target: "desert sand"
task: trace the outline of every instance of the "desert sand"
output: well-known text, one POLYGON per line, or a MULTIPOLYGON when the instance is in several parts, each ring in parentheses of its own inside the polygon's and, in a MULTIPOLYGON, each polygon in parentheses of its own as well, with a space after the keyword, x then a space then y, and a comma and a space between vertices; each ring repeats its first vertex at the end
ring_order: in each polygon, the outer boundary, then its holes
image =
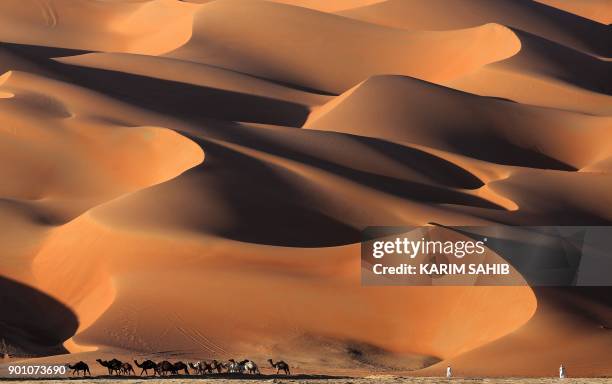
POLYGON ((6 364, 60 364, 85 360, 97 375, 105 372, 95 358, 175 360, 252 358, 264 366, 267 358, 288 360, 294 372, 365 376, 373 373, 423 377, 387 381, 430 383, 451 363, 458 377, 553 377, 562 361, 571 377, 612 377, 612 288, 600 287, 579 288, 497 287, 362 287, 360 283, 360 232, 369 225, 610 225, 612 219, 612 78, 609 24, 612 7, 607 1, 512 0, 213 0, 7 0, 0 2, 0 204, 0 334, 12 359, 2 361, 0 375, 6 375, 6 364))

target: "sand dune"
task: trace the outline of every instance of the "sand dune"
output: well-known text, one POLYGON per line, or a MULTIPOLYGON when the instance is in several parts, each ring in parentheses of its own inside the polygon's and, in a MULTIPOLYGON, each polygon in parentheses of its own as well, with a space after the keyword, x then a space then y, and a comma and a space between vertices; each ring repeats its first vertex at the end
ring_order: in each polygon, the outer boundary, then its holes
POLYGON ((612 23, 612 9, 606 0, 585 0, 578 2, 570 0, 537 0, 538 2, 575 14, 579 16, 593 20, 606 25, 612 23))
POLYGON ((501 62, 490 64, 462 77, 443 84, 454 88, 481 95, 502 97, 523 103, 593 114, 608 115, 612 114, 612 94, 610 74, 610 63, 553 43, 538 36, 515 30, 521 42, 521 50, 515 55, 501 62))
POLYGON ((22 267, 6 270, 3 276, 25 277, 30 281, 27 265, 39 250, 41 243, 53 227, 67 222, 93 206, 130 191, 173 177, 185 168, 202 161, 203 155, 201 149, 173 131, 152 126, 121 125, 120 113, 132 110, 119 103, 106 99, 80 88, 26 73, 13 71, 3 75, 0 90, 11 97, 0 99, 2 109, 0 116, 3 125, 1 147, 4 160, 0 168, 5 180, 0 187, 0 195, 3 202, 2 214, 11 225, 11 230, 2 233, 7 239, 5 251, 17 265, 24 263, 22 267), (99 107, 105 108, 105 116, 99 116, 99 107), (140 163, 145 162, 156 166, 143 168, 140 163), (115 111, 117 115, 112 117, 109 111, 115 111))
MULTIPOLYGON (((211 358, 247 354, 261 360, 269 353, 286 355, 305 370, 315 366, 330 371, 368 366, 354 363, 345 350, 350 347, 359 350, 377 349, 392 364, 404 363, 403 368, 422 366, 432 361, 432 356, 449 356, 499 337, 529 319, 535 304, 531 292, 526 287, 494 288, 421 288, 396 290, 396 295, 390 296, 382 289, 354 289, 358 274, 347 272, 355 262, 350 247, 302 249, 264 246, 226 241, 218 238, 168 237, 165 230, 145 234, 149 246, 144 254, 142 246, 143 234, 133 229, 119 227, 97 212, 91 217, 83 217, 67 226, 49 244, 50 253, 43 252, 34 266, 44 272, 44 261, 60 250, 73 260, 79 258, 81 247, 89 242, 89 236, 101 240, 96 253, 87 258, 112 275, 116 298, 100 318, 75 338, 78 344, 102 345, 110 349, 143 351, 176 350, 211 358), (240 311, 249 311, 250 317, 236 316, 236 309, 224 304, 228 297, 240 296, 247 289, 256 300, 241 306, 240 311), (448 324, 441 329, 432 319, 445 323, 443 312, 450 306, 464 309, 460 312, 466 323, 448 324), (177 295, 168 290, 169 285, 185 291, 209 292, 208 300, 194 303, 188 295, 177 295), (499 311, 504 305, 521 307, 511 317, 499 311), (473 308, 500 315, 492 321, 479 315, 473 308), (182 256, 180 266, 165 256, 169 252, 182 256), (84 241, 67 245, 67 239, 76 234, 84 241), (317 313, 304 313, 303 308, 314 306, 321 310, 317 313), (337 308, 339 297, 353 305, 337 308), (382 310, 394 316, 382 318, 376 313, 382 310), (177 312, 173 307, 188 307, 190 312, 177 312), (145 284, 154 275, 158 285, 145 284), (417 308, 423 316, 409 316, 417 308), (395 305, 399 299, 408 305, 395 305), (171 305, 157 306, 160 301, 171 305), (236 282, 228 286, 227 279, 236 282), (274 310, 281 305, 284 311, 274 310), (371 330, 363 333, 368 324, 371 330), (437 305, 428 305, 434 299, 437 305)), ((62 299, 72 303, 68 290, 55 288, 52 292, 63 292, 62 299)))
POLYGON ((202 160, 203 156, 201 149, 183 137, 170 130, 154 127, 121 126, 118 121, 114 125, 97 114, 97 109, 102 106, 108 109, 113 109, 113 102, 73 86, 21 72, 5 73, 2 89, 14 95, 2 101, 2 113, 0 117, 4 123, 3 154, 11 156, 12 161, 4 162, 3 175, 14 171, 10 184, 3 183, 2 196, 21 199, 36 200, 51 198, 93 198, 114 196, 172 177, 202 160), (144 169, 138 165, 145 162, 154 166, 144 169), (41 184, 41 177, 49 178, 41 184), (75 151, 69 149, 77 147, 81 150, 75 151), (12 164, 20 164, 17 170, 12 164), (168 156, 172 152, 172 162, 168 156), (73 171, 61 169, 68 167, 73 171))
POLYGON ((326 102, 329 98, 322 95, 308 93, 254 77, 216 67, 195 63, 158 57, 128 54, 91 53, 83 55, 60 58, 56 61, 68 64, 111 71, 120 72, 151 78, 189 84, 200 87, 212 88, 237 93, 259 96, 263 98, 272 98, 284 101, 298 103, 305 106, 317 105, 326 102))
POLYGON ((550 375, 562 360, 572 375, 597 376, 612 375, 609 362, 611 305, 608 288, 466 287, 361 287, 359 248, 362 229, 372 225, 609 225, 611 221, 612 103, 606 4, 596 2, 481 0, 418 1, 380 0, 192 0, 8 0, 0 3, 0 241, 0 286, 6 309, 0 315, 0 335, 19 355, 42 356, 25 362, 91 361, 96 374, 104 371, 92 361, 99 357, 171 359, 286 358, 297 372, 312 373, 438 375, 449 362, 459 375, 484 376, 550 375), (10 314, 26 313, 26 322, 10 314))
MULTIPOLYGON (((344 16, 381 25, 411 30, 447 30, 467 28, 493 22, 530 33, 572 48, 600 56, 611 57, 607 26, 537 2, 504 0, 492 2, 485 0, 468 1, 464 0, 436 0, 425 3, 415 0, 390 0, 340 12, 344 16)), ((576 8, 586 6, 577 4, 576 8)))
POLYGON ((373 4, 384 1, 385 0, 337 0, 333 1, 319 0, 271 0, 275 2, 281 3, 314 9, 325 12, 335 12, 373 4))
POLYGON ((0 39, 5 42, 68 48, 158 54, 174 49, 188 40, 191 35, 191 23, 193 12, 197 9, 196 5, 168 0, 105 1, 69 0, 7 0, 0 3, 0 39))
MULTIPOLYGON (((511 364, 525 367, 524 374, 537 376, 542 373, 531 363, 535 360, 542 366, 555 367, 557 361, 572 361, 572 377, 588 377, 595 371, 605 371, 609 365, 607 359, 591 359, 593 355, 605 355, 612 339, 609 331, 610 319, 608 309, 610 305, 609 297, 596 288, 582 287, 571 290, 540 289, 535 291, 539 302, 537 313, 528 324, 514 333, 483 347, 474 350, 456 359, 451 359, 450 363, 459 369, 467 376, 494 374, 503 365, 511 364), (577 310, 569 313, 564 309, 572 305, 577 310), (503 360, 495 357, 500 355, 504 356, 503 360), (522 353, 515 353, 520 349, 522 353)), ((439 371, 444 367, 433 366, 421 372, 424 374, 439 371)))
POLYGON ((499 99, 478 97, 411 78, 398 76, 373 77, 330 102, 330 107, 325 106, 312 114, 305 127, 349 133, 423 145, 454 152, 492 162, 512 165, 564 170, 581 168, 601 159, 612 150, 608 144, 612 120, 607 117, 595 117, 526 106, 499 99), (588 151, 574 151, 577 140, 588 147, 588 151), (574 128, 577 123, 584 129, 578 131, 574 128))
MULTIPOLYGON (((485 11, 482 19, 470 23, 449 25, 442 32, 408 31, 360 22, 302 8, 262 2, 234 3, 230 0, 207 3, 195 15, 193 35, 189 42, 168 56, 219 66, 280 82, 331 93, 340 93, 376 74, 402 74, 482 95, 508 98, 518 102, 595 114, 610 114, 609 63, 576 50, 581 49, 563 39, 555 39, 536 28, 526 28, 533 33, 510 29, 498 24, 487 24, 487 20, 498 20, 485 11), (308 37, 315 25, 329 39, 313 40, 308 37), (240 49, 231 48, 236 40, 241 40, 240 49), (352 62, 350 68, 340 68, 343 62, 352 62), (226 19, 241 20, 235 24, 224 23, 226 19), (275 25, 276 30, 262 25, 275 25), (278 41, 273 45, 266 43, 270 41, 278 41)), ((588 31, 588 41, 605 41, 606 32, 596 24, 576 17, 577 30, 588 31)), ((371 7, 402 7, 389 13, 400 17, 413 14, 403 9, 408 3, 382 2, 371 7)), ((537 5, 551 17, 571 18, 571 15, 559 15, 547 7, 537 5)), ((436 25, 419 25, 415 28, 435 29, 436 25)), ((498 7, 491 7, 496 14, 502 11, 498 7)), ((518 14, 530 11, 519 7, 518 14)))
POLYGON ((470 72, 486 64, 510 57, 519 50, 520 44, 514 33, 501 25, 488 24, 468 29, 443 32, 410 32, 378 26, 308 9, 272 3, 237 0, 224 0, 204 4, 194 16, 194 32, 188 43, 172 52, 168 56, 222 67, 315 90, 337 93, 341 92, 372 75, 380 73, 394 73, 408 75, 431 81, 449 80, 470 72), (310 39, 313 29, 326 38, 310 39), (232 24, 225 23, 227 19, 235 20, 232 24), (453 66, 442 65, 452 60, 453 66), (351 62, 350 66, 343 66, 344 62, 351 62), (241 41, 237 47, 235 41, 241 41))

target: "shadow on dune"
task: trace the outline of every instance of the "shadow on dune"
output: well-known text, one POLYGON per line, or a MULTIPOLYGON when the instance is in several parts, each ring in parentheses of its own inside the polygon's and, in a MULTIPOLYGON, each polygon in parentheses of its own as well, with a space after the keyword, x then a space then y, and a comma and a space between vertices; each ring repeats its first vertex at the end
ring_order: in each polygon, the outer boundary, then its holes
MULTIPOLYGON (((441 204, 456 204, 495 209, 504 209, 498 205, 481 198, 458 191, 440 186, 432 185, 416 181, 396 178, 355 169, 302 153, 291 152, 285 148, 279 146, 260 148, 261 150, 315 167, 352 181, 395 196, 417 201, 441 204)), ((415 150, 406 148, 404 161, 415 160, 425 160, 426 162, 420 165, 426 169, 428 165, 443 166, 443 171, 439 171, 433 167, 429 170, 431 174, 443 181, 444 176, 459 176, 469 181, 471 187, 477 187, 478 179, 465 171, 450 167, 449 164, 438 164, 444 161, 415 150)), ((199 142, 206 151, 208 159, 222 152, 226 153, 227 149, 209 141, 191 137, 194 141, 199 142)), ((262 174, 258 178, 263 186, 262 188, 274 188, 273 183, 269 184, 266 180, 271 176, 262 174)), ((378 142, 378 148, 384 147, 388 144, 391 149, 399 150, 390 143, 378 142)), ((251 139, 245 142, 251 146, 261 144, 251 139)), ((240 174, 240 168, 235 170, 234 179, 239 178, 240 174)), ((230 164, 234 165, 233 161, 225 161, 226 167, 230 164)), ((410 166, 419 166, 414 163, 410 166)), ((235 204, 241 204, 237 200, 235 204)), ((254 188, 255 184, 249 187, 254 188)))
POLYGON ((309 109, 303 105, 275 99, 225 90, 154 78, 115 71, 84 67, 56 62, 49 58, 88 53, 83 51, 25 45, 1 43, 0 48, 4 48, 15 54, 34 62, 46 71, 51 77, 93 90, 129 104, 159 113, 193 121, 200 121, 206 118, 235 121, 255 122, 299 127, 304 123, 309 113, 309 109))
MULTIPOLYGON (((394 220, 385 214, 351 201, 352 192, 340 190, 327 191, 326 180, 306 179, 282 166, 242 153, 217 142, 198 137, 188 136, 206 150, 206 159, 203 164, 187 171, 177 178, 136 193, 116 202, 96 214, 114 224, 142 227, 149 226, 160 228, 212 234, 235 240, 261 244, 272 244, 282 246, 315 247, 341 245, 359 242, 361 238, 361 231, 372 220, 394 220)), ((312 158, 300 158, 300 160, 357 183, 407 199, 440 204, 460 204, 500 210, 499 206, 480 198, 447 188, 373 174, 312 158)))
POLYGON ((0 277, 0 337, 14 350, 13 354, 22 355, 50 355, 67 353, 62 343, 75 334, 78 327, 78 320, 74 313, 61 303, 34 288, 28 286, 7 278, 0 277))
MULTIPOLYGON (((225 140, 257 149, 263 152, 272 154, 313 166, 370 186, 384 188, 389 186, 385 181, 394 184, 393 180, 401 183, 404 179, 389 177, 361 170, 351 164, 341 164, 333 159, 331 155, 324 157, 320 155, 312 155, 317 147, 332 147, 327 141, 342 138, 349 142, 354 142, 362 146, 398 163, 422 177, 434 183, 453 188, 476 189, 482 186, 483 182, 473 174, 449 161, 423 151, 377 138, 332 132, 309 130, 287 130, 280 132, 275 136, 261 134, 261 129, 248 127, 233 123, 223 124, 223 128, 214 134, 225 140), (368 176, 380 178, 373 183, 367 183, 368 176), (296 143, 302 143, 299 147, 296 143)), ((352 153, 355 158, 359 157, 360 153, 352 153)), ((375 165, 375 161, 367 161, 371 165, 375 165)), ((338 148, 336 153, 343 151, 343 148, 338 148)), ((394 194, 393 189, 387 191, 394 194)))
MULTIPOLYGON (((545 17, 554 27, 559 29, 572 36, 573 39, 586 47, 596 54, 605 57, 612 57, 612 47, 610 44, 610 31, 604 25, 597 22, 567 11, 534 1, 522 0, 520 2, 527 6, 531 12, 537 13, 545 17)), ((522 26, 517 23, 516 26, 520 28, 522 26)), ((524 23, 530 20, 523 20, 524 23)))
POLYGON ((61 48, 0 42, 0 75, 11 70, 23 71, 45 76, 60 78, 54 72, 55 62, 51 58, 76 55, 90 53, 86 51, 61 48))
POLYGON ((559 308, 566 313, 570 313, 574 316, 589 324, 589 326, 598 330, 610 333, 612 330, 612 287, 608 286, 574 286, 570 287, 534 287, 533 290, 540 303, 545 302, 548 307, 554 307, 559 308))
POLYGON ((532 72, 536 74, 542 74, 587 90, 612 96, 612 63, 597 58, 534 34, 516 28, 512 28, 521 41, 522 49, 514 56, 503 61, 491 65, 495 67, 515 67, 527 72, 532 72))
POLYGON ((586 319, 597 325, 600 328, 608 331, 612 331, 612 287, 590 286, 583 286, 579 287, 564 287, 554 291, 549 288, 541 288, 535 292, 540 296, 552 296, 556 294, 556 299, 560 301, 565 308, 571 308, 572 312, 582 315, 586 319))
POLYGON ((301 126, 305 121, 309 113, 308 108, 300 104, 225 90, 154 78, 114 71, 76 66, 58 63, 56 69, 73 83, 104 94, 121 101, 159 113, 193 121, 200 121, 208 118, 224 120, 254 122, 293 126, 301 126))
POLYGON ((455 152, 481 160, 497 164, 533 168, 576 172, 577 168, 555 158, 547 155, 535 149, 521 147, 496 134, 487 131, 483 128, 477 135, 470 135, 462 133, 466 131, 468 126, 456 125, 456 132, 448 132, 445 139, 455 152))
MULTIPOLYGON (((17 56, 39 62, 47 59, 70 56, 79 55, 93 52, 93 51, 54 47, 12 43, 6 42, 0 42, 0 48, 12 53, 17 56)), ((54 63, 49 60, 49 64, 54 63)))
POLYGON ((398 142, 407 142, 426 146, 497 164, 564 171, 576 171, 575 167, 542 151, 527 129, 537 130, 541 124, 560 124, 552 117, 543 117, 542 110, 467 93, 406 76, 385 75, 371 77, 324 114, 306 123, 305 128, 326 131, 341 132, 398 142))
MULTIPOLYGON (((192 201, 189 228, 206 232, 212 232, 227 238, 254 243, 287 246, 309 247, 332 246, 358 242, 360 238, 360 229, 338 219, 326 211, 325 206, 330 202, 297 177, 280 168, 207 140, 190 137, 204 148, 207 154, 205 163, 188 171, 178 179, 188 178, 191 188, 188 194, 195 190, 199 191, 198 196, 186 197, 192 201), (208 194, 220 199, 217 203, 230 212, 230 225, 220 224, 224 219, 210 217, 210 202, 205 201, 208 194)), ((163 220, 168 215, 163 215, 158 219, 163 220)))

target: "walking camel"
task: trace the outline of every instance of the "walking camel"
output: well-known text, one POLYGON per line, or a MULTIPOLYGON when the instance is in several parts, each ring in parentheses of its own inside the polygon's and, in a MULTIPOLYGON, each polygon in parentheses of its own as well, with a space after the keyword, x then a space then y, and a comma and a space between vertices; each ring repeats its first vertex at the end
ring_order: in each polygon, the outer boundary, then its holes
POLYGON ((229 359, 227 366, 226 364, 227 372, 230 373, 240 373, 240 365, 233 359, 229 359))
POLYGON ((87 373, 90 377, 91 376, 90 369, 89 371, 89 367, 85 362, 81 361, 80 361, 74 364, 75 365, 66 364, 66 368, 70 369, 72 370, 72 374, 73 376, 76 372, 78 377, 80 373, 82 370, 84 377, 87 373))
POLYGON ((279 361, 275 363, 272 359, 268 359, 268 361, 271 365, 272 367, 277 369, 277 375, 282 369, 286 375, 290 375, 290 371, 289 366, 287 363, 282 360, 279 361))
POLYGON ((143 361, 140 365, 135 359, 134 362, 137 367, 141 368, 141 372, 140 375, 141 377, 144 372, 147 376, 148 374, 148 370, 153 370, 153 374, 155 375, 155 370, 157 366, 157 364, 151 360, 147 360, 143 361))
POLYGON ((174 369, 174 365, 168 361, 164 360, 156 365, 155 369, 155 373, 159 374, 159 376, 165 376, 169 371, 171 374, 175 372, 174 369))
POLYGON ((251 374, 260 374, 259 368, 258 367, 256 363, 251 360, 245 359, 239 363, 241 372, 245 372, 251 374))
POLYGON ((136 375, 132 365, 130 363, 126 362, 124 364, 123 362, 120 369, 123 374, 128 375, 132 375, 130 374, 136 375))
POLYGON ((224 367, 223 363, 218 362, 217 360, 213 360, 211 364, 213 369, 217 371, 217 373, 222 373, 222 371, 224 367))
POLYGON ((173 374, 177 374, 181 371, 184 371, 186 375, 189 375, 188 366, 184 363, 181 361, 174 363, 173 366, 174 370, 172 372, 173 374))
POLYGON ((194 372, 195 374, 200 375, 204 374, 204 372, 202 366, 202 362, 199 361, 194 363, 193 362, 189 362, 188 365, 194 372))
POLYGON ((189 367, 193 369, 194 370, 196 374, 203 375, 207 373, 213 373, 213 365, 205 361, 198 361, 193 363, 192 362, 188 363, 189 367))
POLYGON ((122 366, 122 362, 116 359, 113 359, 109 361, 104 361, 100 359, 96 359, 97 362, 101 365, 107 368, 108 370, 109 375, 112 375, 114 371, 118 376, 121 372, 122 366))
POLYGON ((202 369, 204 373, 207 373, 212 374, 214 371, 214 366, 212 362, 211 363, 205 362, 207 361, 202 361, 202 369))

